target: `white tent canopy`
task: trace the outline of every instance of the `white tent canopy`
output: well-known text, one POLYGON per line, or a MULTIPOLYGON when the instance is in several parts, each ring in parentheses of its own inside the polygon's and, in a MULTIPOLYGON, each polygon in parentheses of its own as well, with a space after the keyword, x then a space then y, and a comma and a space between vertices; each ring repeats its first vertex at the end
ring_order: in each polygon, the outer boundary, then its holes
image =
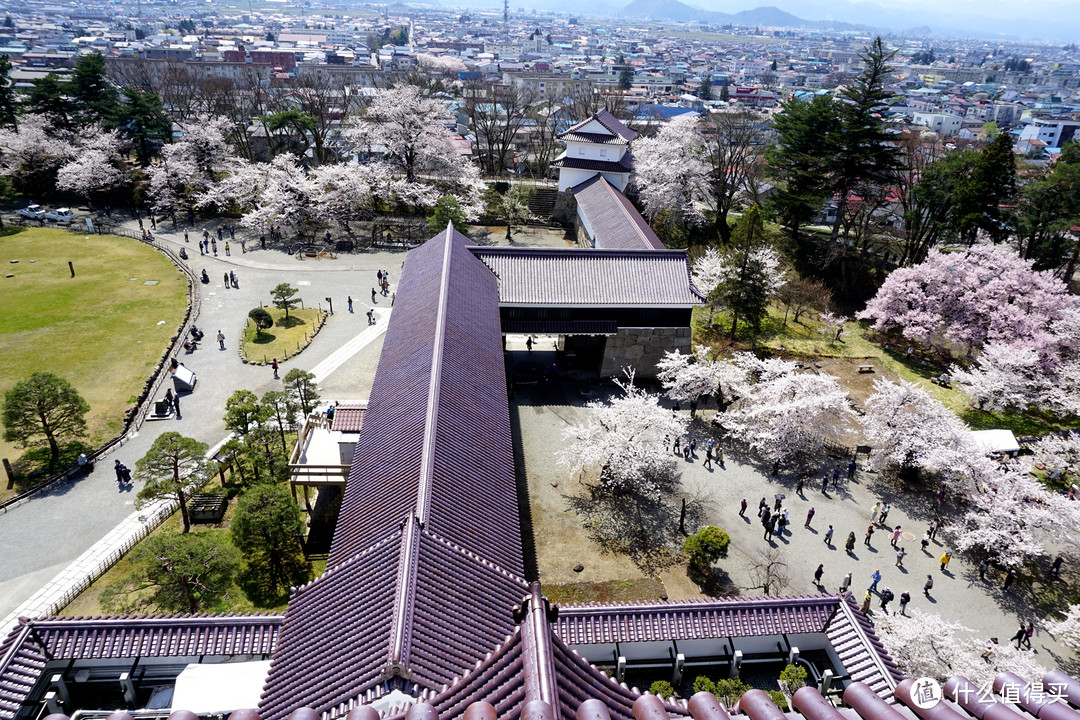
POLYGON ((197 714, 212 713, 226 713, 239 709, 258 707, 261 693, 269 671, 271 660, 250 662, 189 664, 176 679, 172 703, 173 708, 189 710, 197 714))
POLYGON ((1003 429, 995 429, 993 430, 969 431, 968 435, 975 443, 979 447, 986 453, 1001 452, 1016 452, 1020 447, 1011 431, 1003 429))

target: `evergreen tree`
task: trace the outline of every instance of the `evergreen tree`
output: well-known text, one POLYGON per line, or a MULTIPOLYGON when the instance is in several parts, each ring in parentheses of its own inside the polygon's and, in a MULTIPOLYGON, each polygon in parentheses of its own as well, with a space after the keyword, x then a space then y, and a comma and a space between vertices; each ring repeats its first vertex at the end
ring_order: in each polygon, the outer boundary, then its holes
POLYGON ((630 90, 634 80, 634 68, 630 66, 623 66, 619 71, 618 87, 622 90, 630 90))
POLYGON ((60 452, 60 440, 69 437, 75 438, 84 435, 86 431, 85 415, 91 408, 70 382, 51 373, 40 372, 23 381, 17 383, 5 393, 2 414, 5 441, 13 442, 22 447, 29 447, 35 438, 42 437, 50 452, 49 469, 55 471, 60 452))
POLYGON ((891 175, 899 165, 899 151, 880 116, 891 96, 884 86, 891 69, 887 64, 896 51, 887 51, 879 35, 860 56, 864 63, 864 70, 854 82, 842 91, 841 96, 844 101, 839 104, 841 130, 834 148, 825 148, 826 152, 833 149, 835 156, 828 159, 833 181, 833 190, 837 198, 837 212, 832 234, 834 241, 844 226, 851 195, 863 186, 889 184, 891 175))
POLYGON ((0 56, 0 128, 5 127, 18 130, 16 116, 17 104, 14 88, 8 77, 12 67, 8 55, 4 54, 0 56))
POLYGON ((799 227, 815 215, 829 196, 832 189, 830 178, 833 149, 841 132, 841 122, 836 105, 829 96, 821 95, 809 103, 793 98, 782 105, 781 112, 774 116, 773 125, 777 135, 777 143, 766 151, 770 175, 782 182, 772 201, 774 209, 795 240, 799 240, 799 227))
POLYGON ((712 90, 711 92, 712 85, 711 80, 708 76, 704 76, 701 82, 698 95, 699 99, 704 100, 711 100, 712 90))
POLYGON ((1015 158, 1012 152, 1012 141, 1010 135, 1002 133, 979 154, 970 173, 958 181, 953 201, 952 223, 961 240, 970 246, 974 244, 980 231, 985 232, 994 243, 1001 242, 1008 238, 1011 230, 1002 211, 1002 205, 1011 201, 1015 196, 1017 179, 1015 158))
POLYGON ((78 121, 82 124, 100 123, 110 125, 115 120, 119 107, 119 95, 114 85, 107 77, 104 58, 100 53, 96 52, 80 56, 77 61, 68 84, 69 88, 68 92, 78 110, 78 121))
POLYGON ((304 558, 300 542, 304 527, 300 509, 286 485, 263 485, 251 487, 238 500, 230 528, 233 543, 260 572, 270 590, 275 591, 284 586, 302 583, 308 579, 310 567, 304 558))
POLYGON ((748 325, 755 336, 760 330, 761 322, 767 314, 770 300, 783 283, 779 265, 779 258, 772 246, 760 209, 756 205, 745 212, 732 231, 731 249, 725 259, 719 281, 709 298, 729 311, 732 317, 731 338, 735 338, 740 319, 748 325))
POLYGON ((68 94, 68 85, 53 73, 49 73, 43 78, 36 80, 33 87, 29 92, 25 105, 27 113, 41 115, 48 120, 47 130, 56 131, 71 131, 74 127, 74 117, 76 113, 76 109, 72 100, 68 94))
POLYGON ((172 122, 166 113, 159 96, 154 93, 131 87, 124 87, 123 92, 124 102, 118 106, 116 124, 118 128, 132 146, 139 164, 145 168, 162 145, 172 139, 172 122))
POLYGON ((725 76, 722 83, 721 87, 720 100, 726 103, 729 101, 729 79, 725 76))

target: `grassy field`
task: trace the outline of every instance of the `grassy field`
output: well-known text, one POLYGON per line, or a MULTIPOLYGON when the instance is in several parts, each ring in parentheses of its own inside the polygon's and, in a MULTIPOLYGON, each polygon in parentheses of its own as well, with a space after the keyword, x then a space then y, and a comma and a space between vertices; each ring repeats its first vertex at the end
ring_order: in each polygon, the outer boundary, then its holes
MULTIPOLYGON (((0 256, 7 276, 2 281, 2 321, 0 325, 0 392, 4 392, 36 370, 47 370, 71 381, 91 406, 88 418, 89 441, 94 444, 105 441, 122 429, 124 413, 136 398, 184 316, 187 302, 187 279, 166 257, 140 242, 116 236, 85 236, 65 230, 45 228, 8 228, 0 233, 0 256), (77 276, 71 278, 67 262, 72 262, 77 276)), ((0 441, 0 456, 16 459, 23 451, 0 441)), ((0 498, 17 490, 6 490, 6 483, 0 484, 0 498)))
POLYGON ((322 314, 321 310, 313 308, 294 308, 290 310, 288 323, 285 319, 285 311, 275 307, 267 307, 266 309, 274 319, 274 326, 258 333, 253 321, 249 318, 245 329, 244 344, 244 353, 250 362, 257 363, 268 362, 275 357, 281 362, 296 355, 309 341, 317 331, 322 314))

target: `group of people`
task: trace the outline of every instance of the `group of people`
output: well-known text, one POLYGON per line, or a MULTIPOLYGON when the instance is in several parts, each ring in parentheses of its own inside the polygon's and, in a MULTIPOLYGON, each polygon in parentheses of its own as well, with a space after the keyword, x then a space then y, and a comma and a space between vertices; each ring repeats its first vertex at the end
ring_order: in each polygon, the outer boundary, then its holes
POLYGON ((127 485, 132 485, 131 470, 117 459, 114 464, 114 469, 116 476, 118 486, 121 490, 127 485))
MULTIPOLYGON (((698 457, 697 450, 697 439, 691 435, 684 438, 676 436, 672 444, 672 450, 675 455, 681 455, 686 460, 691 462, 698 457)), ((711 470, 714 460, 721 468, 725 468, 724 461, 723 449, 719 441, 715 437, 711 437, 706 441, 705 448, 706 458, 703 466, 711 470)), ((665 446, 669 440, 665 436, 665 446)), ((531 351, 531 342, 528 347, 531 351)))

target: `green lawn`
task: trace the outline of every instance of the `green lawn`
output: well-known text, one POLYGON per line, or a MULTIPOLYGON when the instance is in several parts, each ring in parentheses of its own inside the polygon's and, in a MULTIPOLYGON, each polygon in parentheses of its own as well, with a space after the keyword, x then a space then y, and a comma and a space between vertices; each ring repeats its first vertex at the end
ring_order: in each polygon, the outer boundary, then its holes
MULTIPOLYGON (((165 256, 137 241, 116 236, 82 235, 65 230, 45 228, 7 228, 0 232, 0 255, 6 275, 0 293, 0 393, 39 369, 52 372, 71 381, 92 407, 88 416, 89 442, 99 444, 122 430, 124 413, 135 400, 183 318, 187 302, 187 279, 165 256), (72 262, 77 276, 71 278, 67 262, 72 262)), ((23 451, 0 440, 0 456, 15 460, 23 451)), ((17 490, 6 490, 6 483, 0 483, 0 498, 17 490)))
POLYGON ((271 328, 258 332, 253 321, 249 318, 246 325, 244 337, 244 354, 250 363, 268 363, 274 358, 282 362, 297 355, 317 332, 324 312, 315 308, 291 308, 287 322, 284 310, 274 307, 265 308, 274 319, 274 324, 271 328))

